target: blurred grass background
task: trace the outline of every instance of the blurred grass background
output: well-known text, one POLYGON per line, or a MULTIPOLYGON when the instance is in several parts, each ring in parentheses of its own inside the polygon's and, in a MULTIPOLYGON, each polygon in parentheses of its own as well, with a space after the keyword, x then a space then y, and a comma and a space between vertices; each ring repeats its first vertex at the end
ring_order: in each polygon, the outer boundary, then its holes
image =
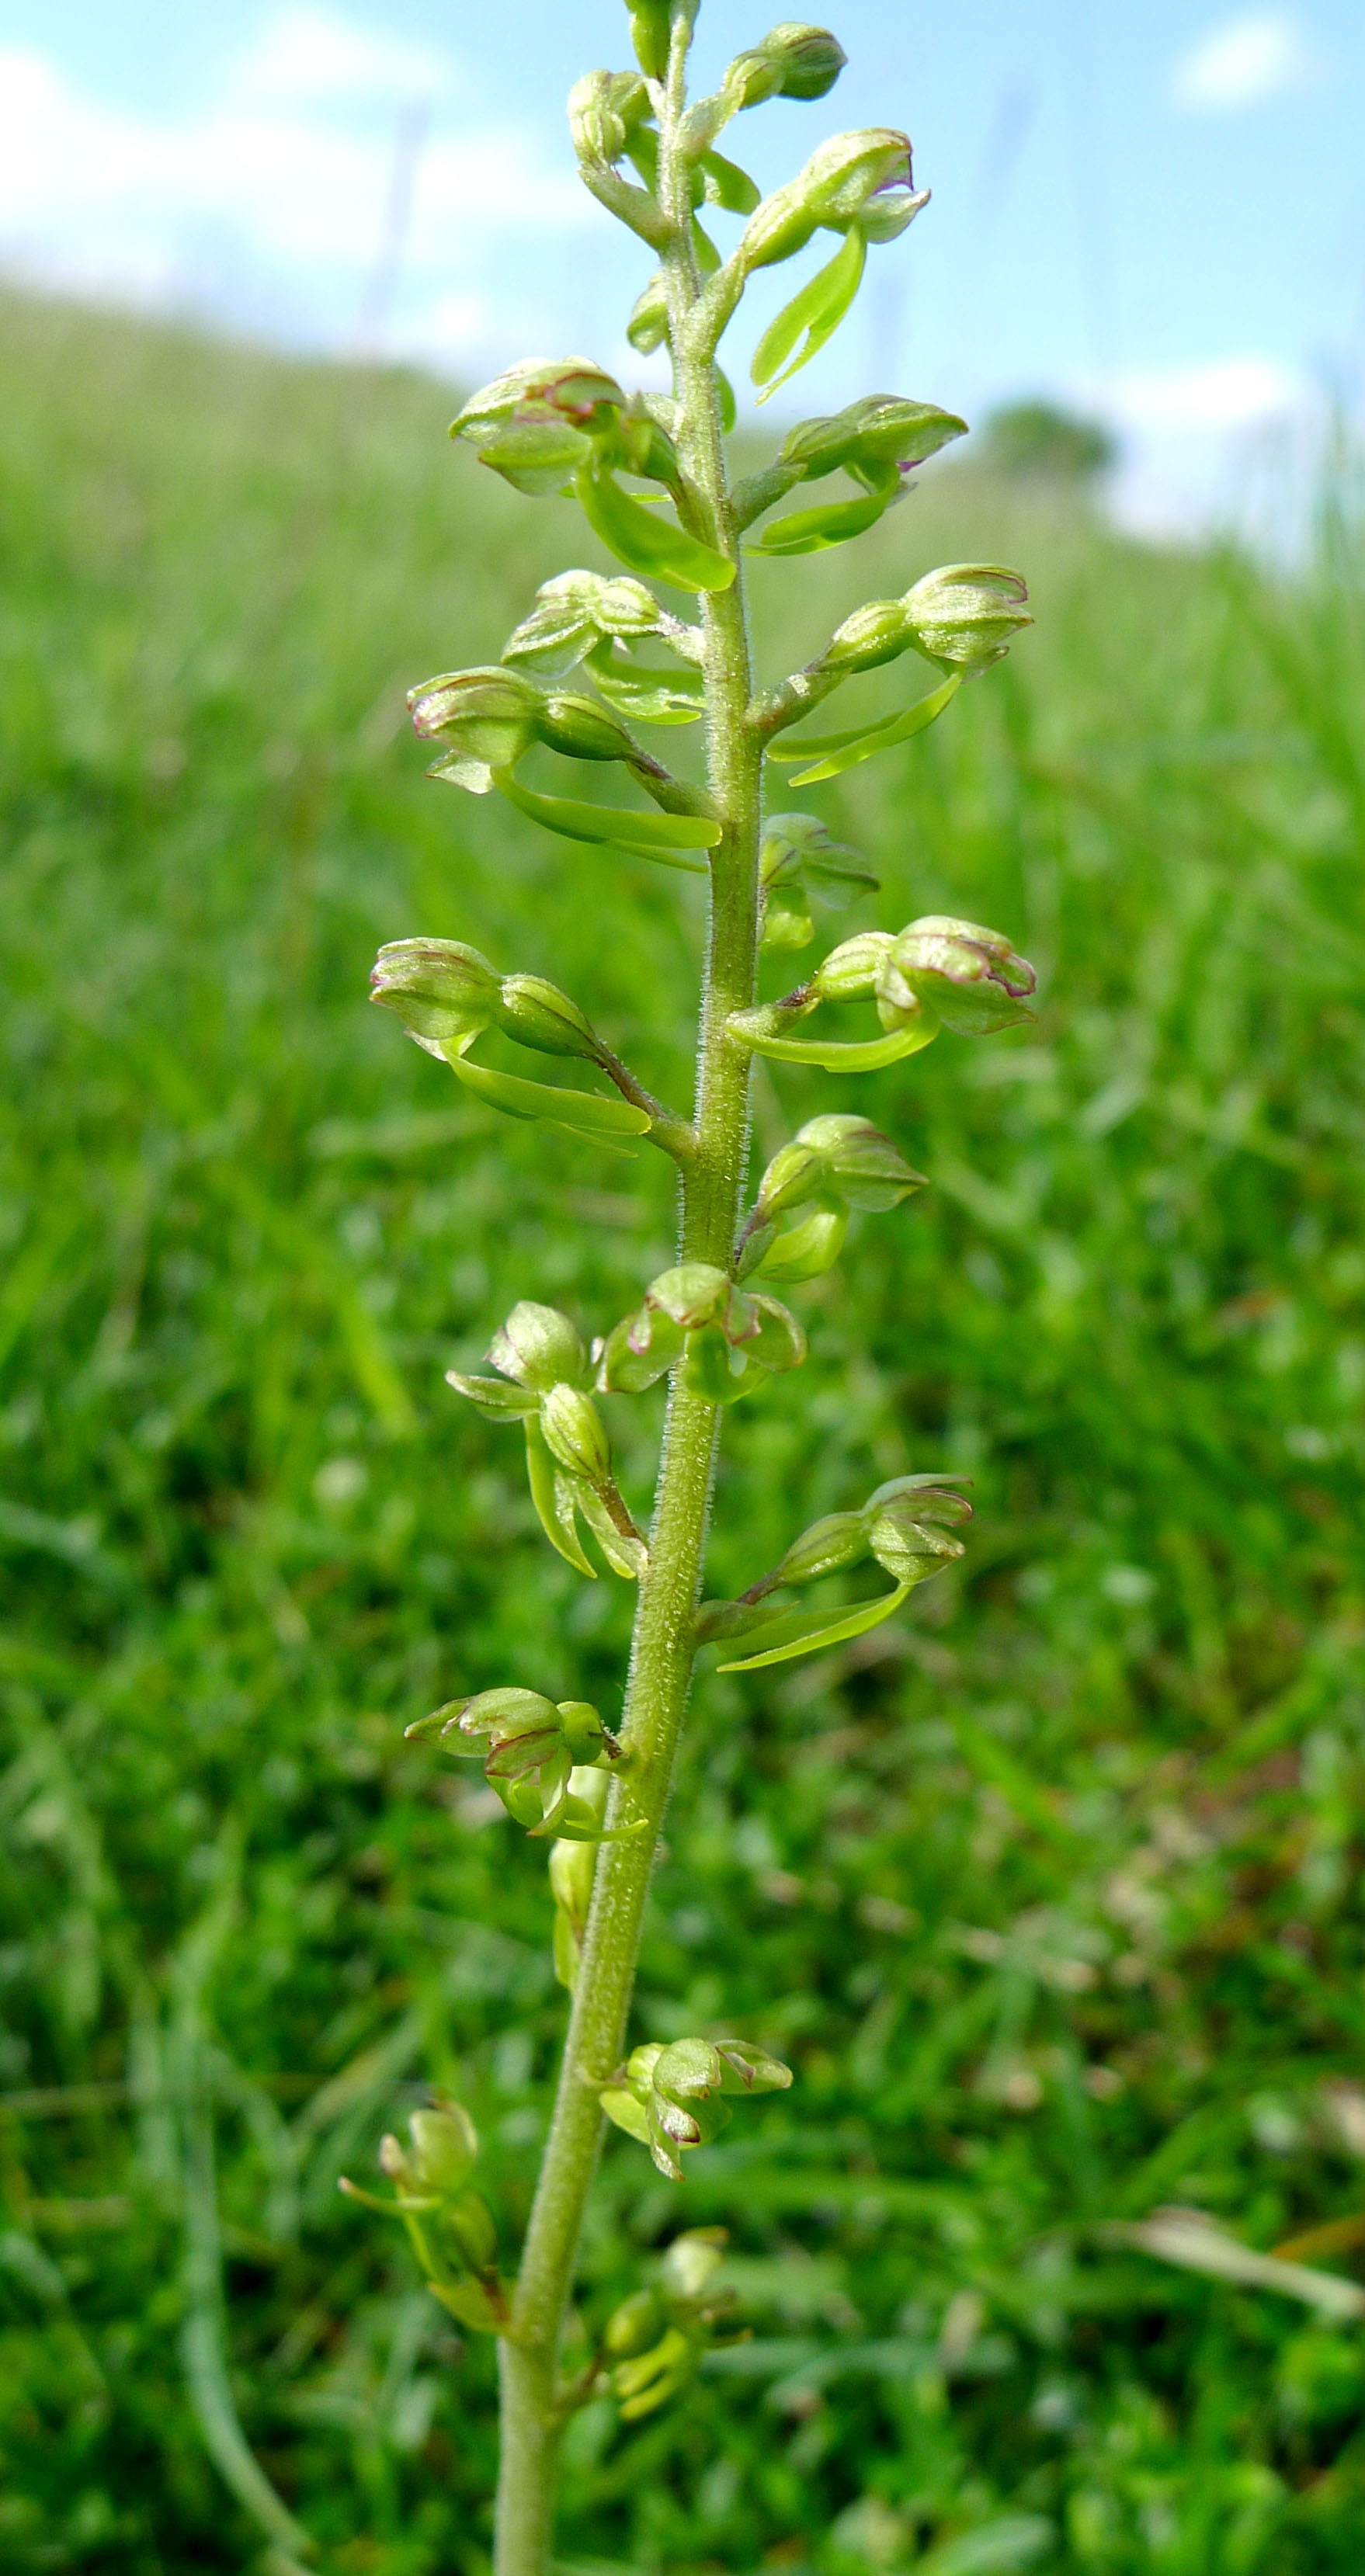
MULTIPOLYGON (((642 1962, 637 2035, 723 2026, 780 2047, 799 2079, 666 2187, 625 2139, 609 2144, 584 2256, 585 2312, 599 2319, 680 2223, 726 2223, 754 2339, 671 2413, 623 2433, 605 2401, 573 2425, 561 2546, 566 2564, 641 2570, 1089 2570, 1131 2576, 1348 2576, 1365 2532, 1362 2332, 1117 2250, 1105 2226, 1187 2201, 1261 2248, 1365 2205, 1360 1807, 1365 1758, 1361 1489, 1365 631, 1350 509, 1325 502, 1320 560, 1278 583, 1230 554, 1161 553, 1109 535, 1074 498, 941 472, 868 544, 758 578, 766 669, 793 666, 858 598, 965 555, 1020 563, 1038 627, 921 742, 801 798, 878 858, 885 888, 847 927, 945 909, 998 924, 1040 965, 1040 1025, 850 1082, 762 1071, 759 1149, 823 1106, 867 1108, 934 1182, 895 1218, 857 1221, 840 1271, 802 1292, 812 1364, 731 1422, 711 1588, 738 1588, 804 1523, 906 1468, 965 1468, 978 1480, 970 1554, 899 1623, 818 1666, 700 1684, 642 1962)), ((510 2250, 526 2215, 562 2019, 542 1861, 465 1771, 401 1736, 439 1698, 509 1679, 619 1709, 628 1587, 573 1578, 534 1527, 515 1438, 478 1423, 442 1386, 521 1294, 604 1330, 671 1256, 670 1180, 482 1113, 363 999, 376 943, 424 930, 562 981, 653 1086, 685 1100, 700 930, 695 890, 673 875, 544 841, 504 809, 426 783, 401 707, 412 680, 494 656, 540 578, 594 551, 567 508, 520 501, 443 442, 449 396, 422 379, 286 363, 132 323, 12 299, 0 306, 0 704, 6 897, 0 1419, 4 1876, 0 1896, 0 2562, 123 2576, 274 2565, 234 2424, 337 2576, 478 2576, 488 2563, 495 2432, 490 2350, 460 2347, 392 2234, 336 2195, 431 2081, 471 2103, 510 2250)), ((613 1403, 628 1493, 646 1503, 659 1406, 613 1403)))

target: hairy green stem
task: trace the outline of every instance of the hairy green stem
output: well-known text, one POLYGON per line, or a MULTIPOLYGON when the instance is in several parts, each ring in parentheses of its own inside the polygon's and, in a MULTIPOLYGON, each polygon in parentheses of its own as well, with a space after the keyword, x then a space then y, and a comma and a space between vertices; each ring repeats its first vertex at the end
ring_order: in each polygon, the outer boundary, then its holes
MULTIPOLYGON (((543 2576, 552 2545, 558 2440, 566 2404, 558 2383, 558 2356, 585 2203, 603 2128, 598 2095, 623 2054, 645 1903, 694 1661, 692 1623, 699 1592, 717 1443, 718 1409, 673 1385, 670 1395, 647 1570, 641 1583, 621 1732, 631 1754, 630 1809, 648 1819, 645 1835, 602 1845, 553 2117, 524 2248, 510 2334, 501 2346, 502 2434, 495 2563, 498 2576, 543 2576)), ((677 19, 660 117, 660 201, 668 221, 667 268, 678 403, 677 441, 686 479, 685 509, 705 538, 735 561, 735 584, 703 598, 709 787, 724 832, 712 860, 710 920, 702 990, 693 1147, 682 1170, 682 1255, 729 1267, 747 1163, 750 1059, 726 1034, 727 1018, 753 1000, 757 943, 761 741, 746 724, 752 680, 737 532, 728 491, 714 364, 692 327, 701 287, 692 252, 687 175, 678 147, 690 12, 677 19)))

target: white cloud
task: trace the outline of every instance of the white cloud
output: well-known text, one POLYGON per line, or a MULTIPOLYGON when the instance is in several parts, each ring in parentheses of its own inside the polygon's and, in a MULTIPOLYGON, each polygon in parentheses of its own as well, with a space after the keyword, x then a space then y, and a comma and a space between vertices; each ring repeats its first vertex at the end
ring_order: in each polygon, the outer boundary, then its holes
POLYGON ((246 327, 278 328, 323 343, 348 337, 379 252, 392 184, 397 119, 403 107, 430 102, 434 113, 415 170, 395 336, 411 341, 404 313, 429 316, 427 344, 452 357, 500 342, 501 303, 493 279, 505 237, 544 227, 560 234, 596 217, 570 166, 529 129, 459 122, 446 103, 458 96, 458 72, 451 58, 412 44, 390 44, 319 8, 284 8, 232 68, 220 95, 178 116, 147 116, 82 90, 35 47, 0 46, 0 258, 34 280, 151 304, 207 307, 246 327))
POLYGON ((1183 366, 1128 371, 1116 377, 1105 390, 1104 407, 1120 428, 1139 436, 1227 434, 1300 414, 1311 399, 1307 383, 1296 371, 1264 355, 1250 354, 1183 366))
POLYGON ((269 19, 235 66, 234 85, 241 95, 276 106, 349 102, 365 106, 435 100, 448 95, 456 83, 456 68, 449 57, 432 48, 363 29, 323 7, 288 6, 269 19))
POLYGON ((1310 85, 1318 74, 1317 60, 1295 17, 1279 10, 1258 10, 1230 19, 1193 45, 1177 62, 1172 81, 1173 102, 1182 110, 1224 112, 1254 106, 1310 85))

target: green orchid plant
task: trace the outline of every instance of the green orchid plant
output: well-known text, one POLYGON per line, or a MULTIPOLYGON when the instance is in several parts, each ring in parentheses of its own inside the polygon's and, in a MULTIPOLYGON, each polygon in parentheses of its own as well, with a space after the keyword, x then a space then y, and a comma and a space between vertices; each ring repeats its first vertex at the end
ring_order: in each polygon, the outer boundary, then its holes
POLYGON ((964 432, 962 420, 925 402, 878 394, 790 429, 771 465, 732 484, 725 447, 736 409, 717 351, 754 275, 819 243, 833 250, 761 334, 751 365, 758 400, 770 397, 826 344, 852 305, 869 253, 900 237, 922 210, 906 134, 888 128, 835 135, 767 199, 717 143, 736 118, 771 100, 819 101, 846 59, 827 30, 786 23, 736 57, 713 95, 690 100, 686 72, 699 0, 630 0, 635 67, 579 81, 568 111, 584 183, 655 258, 627 326, 634 349, 669 353, 672 392, 636 394, 580 356, 515 365, 463 405, 452 432, 521 494, 572 496, 617 571, 567 570, 543 585, 496 664, 438 675, 410 694, 416 732, 436 749, 429 775, 475 795, 498 794, 530 825, 589 853, 619 850, 707 879, 709 912, 691 1115, 653 1098, 572 999, 537 974, 506 974, 464 942, 416 936, 380 950, 373 996, 485 1103, 611 1153, 651 1145, 677 1167, 679 1259, 591 1342, 556 1309, 523 1300, 492 1338, 490 1376, 449 1373, 458 1396, 524 1435, 531 1495, 550 1544, 586 1579, 606 1568, 639 1589, 623 1715, 613 1731, 592 1707, 516 1682, 450 1703, 408 1731, 483 1766, 515 1824, 548 1843, 554 1967, 572 1999, 554 2115, 515 2277, 503 2277, 491 2210, 471 2185, 478 2140, 459 2105, 439 2100, 380 2154, 394 2196, 354 2194, 402 2221, 434 2294, 466 2329, 500 2339, 502 2438, 495 2563, 499 2576, 543 2576, 552 2558, 559 2443, 574 2407, 609 2391, 630 2421, 682 2391, 729 2312, 715 2230, 680 2235, 657 2276, 609 2319, 585 2368, 563 2363, 581 2223, 606 2118, 673 2180, 745 2099, 790 2085, 790 2071, 758 2045, 720 2030, 630 2048, 627 2027, 643 1912, 694 1666, 713 1647, 736 1673, 831 1649, 896 1614, 912 1589, 963 1553, 961 1479, 908 1474, 810 1527, 736 1600, 702 1600, 705 1546, 720 1432, 729 1406, 801 1366, 807 1335, 781 1297, 839 1259, 851 1211, 890 1212, 924 1184, 895 1144, 853 1109, 814 1116, 771 1162, 746 1207, 754 1056, 857 1075, 913 1054, 943 1031, 975 1038, 1031 1018, 1034 971, 999 931, 937 914, 846 938, 780 1000, 757 999, 759 956, 809 946, 816 917, 876 888, 876 875, 814 815, 764 812, 767 782, 795 763, 798 787, 827 780, 925 730, 1029 622, 1022 579, 998 564, 949 565, 857 610, 804 669, 764 690, 754 680, 744 578, 745 552, 786 560, 857 539, 898 502, 912 470, 964 432), (669 1399, 652 1515, 640 1525, 618 1486, 600 1395, 635 1396, 667 1377, 669 1399), (932 686, 889 718, 812 736, 803 723, 848 680, 908 655, 931 666, 932 686), (547 793, 520 775, 532 750, 624 771, 640 793, 630 804, 547 793), (492 1068, 474 1052, 489 1030, 588 1076, 558 1085, 492 1068), (637 735, 697 723, 705 743, 704 784, 676 775, 637 735), (811 1608, 780 1600, 870 1562, 886 1580, 873 1594, 811 1608), (823 1005, 871 1002, 876 1034, 831 1038, 819 1025, 823 1005), (726 258, 704 226, 710 208, 743 219, 726 258))

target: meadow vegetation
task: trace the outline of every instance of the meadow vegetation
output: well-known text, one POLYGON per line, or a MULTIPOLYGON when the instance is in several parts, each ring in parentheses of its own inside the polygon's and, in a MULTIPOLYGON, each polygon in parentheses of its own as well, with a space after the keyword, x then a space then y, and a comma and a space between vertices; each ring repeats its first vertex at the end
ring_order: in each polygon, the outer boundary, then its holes
MULTIPOLYGON (((740 1407, 726 1450, 710 1589, 730 1594, 810 1519, 911 1468, 970 1472, 978 1515, 963 1565, 917 1592, 903 1620, 810 1666, 700 1683, 647 1925, 636 2036, 724 2026, 780 2053, 799 2078, 666 2186, 623 2138, 608 2147, 585 2250, 586 2309, 604 2316, 679 2225, 725 2224, 750 2343, 713 2356, 685 2403, 632 2429, 601 2399, 571 2429, 561 2547, 566 2564, 842 2576, 1034 2566, 1068 2576, 1349 2576, 1365 2525, 1363 2329, 1315 2306, 1161 2265, 1113 2232, 1166 2203, 1192 2204, 1262 2251, 1365 2206, 1362 1559, 1365 632, 1350 511, 1325 506, 1320 557, 1296 576, 1116 538, 1071 494, 974 470, 968 449, 865 540, 804 570, 784 669, 864 595, 966 554, 1025 565, 1038 628, 929 735, 803 800, 876 858, 887 922, 936 911, 1000 924, 1040 968, 1038 1026, 862 1077, 856 1097, 933 1184, 895 1218, 854 1222, 842 1268, 795 1293, 813 1350, 799 1407, 740 1407)), ((6 892, 0 1422, 0 1975, 0 2563, 117 2576, 290 2564, 307 2532, 336 2576, 483 2576, 497 2435, 490 2349, 460 2342, 392 2233, 358 2223, 335 2189, 434 2082, 470 2104, 510 2247, 525 2224, 561 2027, 544 1865, 482 1783, 402 1735, 434 1703, 538 1669, 612 1716, 631 1605, 547 1554, 510 1444, 444 1387, 525 1292, 602 1331, 673 1258, 670 1174, 497 1120, 364 1004, 376 944, 429 931, 563 983, 654 1090, 685 1098, 701 918, 692 884, 428 785, 402 702, 424 672, 495 655, 568 536, 445 443, 449 393, 421 377, 296 363, 14 298, 0 306, 0 784, 6 892)), ((831 1099, 826 1077, 759 1066, 759 1156, 831 1099)), ((643 1512, 660 1398, 612 1412, 623 1489, 643 1512)), ((754 566, 761 652, 787 576, 754 566)))

